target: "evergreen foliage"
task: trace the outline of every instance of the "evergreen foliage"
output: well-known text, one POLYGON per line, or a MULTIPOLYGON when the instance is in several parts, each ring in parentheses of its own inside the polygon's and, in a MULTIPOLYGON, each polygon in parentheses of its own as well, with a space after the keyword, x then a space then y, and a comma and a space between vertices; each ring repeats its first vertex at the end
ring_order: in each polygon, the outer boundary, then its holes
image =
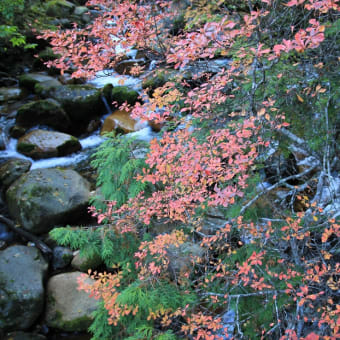
POLYGON ((102 201, 115 201, 118 208, 130 198, 137 196, 140 192, 150 190, 149 184, 136 180, 136 176, 142 174, 142 169, 146 167, 145 160, 138 155, 139 150, 145 151, 149 146, 145 143, 140 141, 136 141, 132 138, 123 137, 119 135, 107 134, 107 138, 98 148, 93 157, 92 165, 97 171, 97 184, 100 194, 93 199, 93 204, 98 208, 104 209, 105 205, 102 201))
MULTIPOLYGON (((309 10, 303 1, 292 0, 288 3, 267 1, 231 2, 198 0, 185 13, 186 27, 182 23, 178 28, 184 35, 167 43, 175 45, 166 61, 177 68, 218 55, 232 57, 232 66, 218 74, 193 77, 188 81, 169 82, 149 96, 149 106, 136 105, 136 111, 161 108, 170 116, 165 120, 155 111, 153 115, 165 125, 163 137, 152 142, 147 159, 137 156, 137 152, 148 147, 127 137, 111 136, 98 148, 92 163, 98 173, 97 186, 100 192, 93 202, 100 211, 100 220, 107 224, 89 230, 55 229, 51 235, 61 243, 85 252, 101 254, 110 274, 92 275, 98 285, 93 291, 106 299, 96 312, 94 322, 90 329, 96 339, 145 339, 172 340, 177 338, 214 339, 222 322, 219 318, 226 310, 235 311, 235 335, 241 339, 287 339, 285 332, 293 339, 313 339, 315 332, 328 339, 339 330, 335 320, 340 307, 333 302, 337 297, 333 282, 337 269, 339 225, 316 207, 316 202, 309 203, 305 189, 322 194, 324 178, 332 179, 330 159, 338 153, 339 125, 338 108, 339 80, 337 76, 339 44, 336 33, 339 25, 338 15, 330 3, 309 1, 314 6, 327 6, 322 15, 318 15, 319 7, 309 10), (272 146, 285 156, 297 140, 296 158, 300 158, 300 148, 318 163, 305 178, 296 178, 296 182, 281 181, 282 174, 278 175, 269 195, 257 185, 266 178, 261 173, 264 161, 259 156, 265 147, 272 146), (196 259, 195 266, 174 277, 170 276, 170 245, 176 248, 189 239, 204 250, 205 258, 196 259), (211 230, 205 227, 201 218, 211 208, 223 211, 228 222, 211 230), (157 218, 173 231, 152 238, 138 227, 151 223, 157 218), (280 188, 290 193, 276 215, 273 189, 280 188), (302 194, 305 206, 301 215, 293 206, 302 194), (285 118, 292 126, 283 138, 282 127, 288 127, 285 118), (174 227, 179 221, 185 225, 185 233, 174 227), (115 201, 118 209, 113 211, 106 201, 115 201), (247 154, 250 150, 257 160, 248 162, 247 154), (163 323, 164 316, 169 317, 169 323, 163 323), (219 10, 222 3, 227 14, 219 10), (321 170, 320 178, 314 174, 321 170), (216 31, 222 21, 221 31, 216 31)), ((113 12, 126 19, 121 21, 123 39, 135 38, 133 45, 139 43, 140 35, 131 33, 148 31, 136 18, 147 6, 144 2, 142 7, 123 1, 120 14, 118 6, 107 15, 111 19, 113 12)), ((91 54, 84 57, 80 55, 67 55, 80 71, 75 76, 94 71, 91 54)), ((58 52, 65 48, 64 41, 53 34, 48 35, 53 38, 58 52)), ((167 38, 156 29, 153 37, 167 38)), ((153 6, 148 13, 153 19, 153 6)), ((178 262, 184 254, 179 251, 178 262)), ((154 27, 151 19, 148 28, 154 27)))

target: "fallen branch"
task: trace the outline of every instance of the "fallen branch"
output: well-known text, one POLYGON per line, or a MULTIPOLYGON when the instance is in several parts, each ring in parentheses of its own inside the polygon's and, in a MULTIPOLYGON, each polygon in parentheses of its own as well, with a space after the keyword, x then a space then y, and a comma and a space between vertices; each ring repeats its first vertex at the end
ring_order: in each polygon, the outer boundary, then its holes
POLYGON ((0 221, 8 226, 10 230, 11 230, 27 240, 28 240, 34 243, 36 247, 46 254, 52 254, 52 251, 47 245, 34 235, 27 231, 17 227, 16 226, 14 222, 7 218, 2 215, 0 215, 0 221))
POLYGON ((229 298, 229 299, 236 298, 238 299, 244 297, 260 296, 267 295, 275 295, 279 293, 285 293, 285 290, 268 290, 266 291, 260 291, 252 293, 234 294, 225 294, 209 292, 206 292, 201 295, 206 296, 213 296, 229 298))
POLYGON ((317 167, 316 165, 312 167, 308 169, 307 169, 301 173, 287 177, 281 180, 275 184, 267 188, 263 188, 265 189, 257 195, 245 205, 244 205, 240 211, 240 215, 243 215, 246 209, 247 209, 262 196, 272 190, 280 186, 288 181, 295 179, 298 179, 306 175, 316 168, 317 167))

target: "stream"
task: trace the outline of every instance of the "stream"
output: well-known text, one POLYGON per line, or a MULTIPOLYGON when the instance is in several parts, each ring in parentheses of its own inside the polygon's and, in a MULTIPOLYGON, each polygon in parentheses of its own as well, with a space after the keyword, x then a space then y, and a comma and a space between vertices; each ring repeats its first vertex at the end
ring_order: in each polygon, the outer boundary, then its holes
MULTIPOLYGON (((105 140, 100 134, 100 128, 88 136, 79 139, 82 149, 80 151, 64 157, 57 157, 35 160, 22 154, 17 151, 17 146, 18 140, 9 136, 9 128, 15 124, 15 119, 2 116, 0 119, 0 125, 2 128, 2 137, 5 141, 6 148, 0 152, 0 161, 4 161, 11 158, 18 158, 28 160, 32 163, 31 170, 42 168, 65 167, 75 165, 89 158, 94 148, 101 144, 105 140)), ((117 86, 123 85, 140 92, 142 88, 141 86, 142 80, 131 76, 122 75, 110 70, 104 70, 97 73, 96 77, 86 83, 102 89, 107 84, 112 84, 114 87, 117 86)), ((144 124, 142 129, 128 134, 127 135, 143 141, 149 141, 156 137, 156 133, 154 133, 150 127, 144 124)), ((105 98, 102 97, 107 113, 101 117, 101 123, 103 123, 105 119, 112 111, 105 98)), ((13 111, 10 115, 12 117, 17 112, 13 111)), ((29 129, 34 131, 35 128, 29 129)))

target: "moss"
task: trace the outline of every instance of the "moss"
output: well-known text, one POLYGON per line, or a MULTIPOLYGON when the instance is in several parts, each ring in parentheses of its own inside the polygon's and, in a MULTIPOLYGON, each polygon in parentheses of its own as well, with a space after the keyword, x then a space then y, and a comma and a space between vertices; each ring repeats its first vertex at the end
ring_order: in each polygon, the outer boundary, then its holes
POLYGON ((157 71, 155 75, 151 78, 145 80, 142 85, 143 89, 149 88, 152 90, 153 90, 164 85, 166 83, 167 79, 166 74, 165 76, 165 71, 157 71))
POLYGON ((93 116, 98 115, 104 110, 104 106, 101 100, 101 91, 98 89, 91 86, 85 85, 76 85, 67 85, 61 86, 57 88, 50 92, 50 96, 59 102, 72 120, 83 122, 93 116))
POLYGON ((111 100, 112 96, 113 85, 111 84, 106 84, 102 90, 102 93, 105 98, 109 101, 109 104, 110 106, 112 99, 111 100))
POLYGON ((33 68, 36 70, 47 70, 50 75, 51 73, 51 69, 53 70, 53 73, 54 75, 57 70, 57 73, 56 74, 60 74, 60 71, 55 68, 47 68, 44 63, 46 62, 55 60, 55 59, 60 57, 61 55, 55 55, 51 47, 48 47, 46 48, 38 54, 38 58, 34 59, 33 64, 33 68))
POLYGON ((50 187, 43 186, 37 185, 32 185, 23 192, 24 195, 25 193, 29 195, 28 198, 35 197, 40 197, 44 195, 45 194, 52 192, 52 188, 50 187))
MULTIPOLYGON (((50 99, 46 100, 41 100, 25 104, 18 109, 16 117, 16 123, 21 126, 27 127, 31 127, 37 124, 44 124, 52 126, 61 127, 67 124, 65 117, 65 113, 59 104, 53 100, 50 99), (58 122, 58 118, 64 121, 58 122)), ((40 83, 36 84, 35 89, 38 87, 44 88, 40 83)))
POLYGON ((34 91, 34 88, 35 86, 39 81, 35 79, 28 75, 21 75, 19 78, 19 86, 24 88, 32 92, 34 91))
POLYGON ((174 19, 172 23, 172 28, 171 26, 170 33, 173 35, 178 35, 185 27, 186 23, 185 16, 184 14, 181 14, 174 18, 174 19))
POLYGON ((38 95, 43 98, 48 98, 52 92, 53 91, 59 87, 61 87, 61 83, 55 79, 50 80, 44 81, 37 83, 34 87, 34 93, 38 95))
POLYGON ((67 1, 61 0, 52 0, 47 3, 46 12, 47 15, 53 17, 63 17, 69 15, 74 11, 75 5, 67 1))
POLYGON ((57 147, 58 155, 59 156, 64 156, 69 154, 80 150, 81 149, 81 145, 78 139, 72 136, 71 138, 61 145, 57 147))
POLYGON ((17 145, 17 150, 21 153, 26 154, 32 152, 36 147, 36 145, 29 143, 22 142, 17 145))
POLYGON ((112 101, 116 101, 119 105, 123 104, 126 101, 128 104, 133 105, 137 102, 139 95, 137 91, 132 90, 125 86, 117 86, 119 87, 114 87, 111 92, 112 100, 112 101))
POLYGON ((83 316, 75 319, 71 321, 67 321, 63 320, 61 311, 56 311, 55 316, 55 318, 53 324, 54 327, 65 331, 71 331, 69 332, 76 331, 82 331, 87 330, 87 328, 91 325, 92 321, 92 319, 91 318, 87 316, 83 316))

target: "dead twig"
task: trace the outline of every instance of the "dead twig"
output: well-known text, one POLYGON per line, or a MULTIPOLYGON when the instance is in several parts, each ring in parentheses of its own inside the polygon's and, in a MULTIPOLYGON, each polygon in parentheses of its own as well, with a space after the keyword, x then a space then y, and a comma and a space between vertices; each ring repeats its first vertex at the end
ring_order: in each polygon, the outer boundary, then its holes
POLYGON ((0 215, 0 221, 8 226, 10 230, 11 230, 27 240, 28 240, 34 243, 36 247, 46 254, 52 254, 52 250, 43 242, 37 237, 29 232, 20 228, 17 227, 14 222, 7 218, 2 215, 0 215))

